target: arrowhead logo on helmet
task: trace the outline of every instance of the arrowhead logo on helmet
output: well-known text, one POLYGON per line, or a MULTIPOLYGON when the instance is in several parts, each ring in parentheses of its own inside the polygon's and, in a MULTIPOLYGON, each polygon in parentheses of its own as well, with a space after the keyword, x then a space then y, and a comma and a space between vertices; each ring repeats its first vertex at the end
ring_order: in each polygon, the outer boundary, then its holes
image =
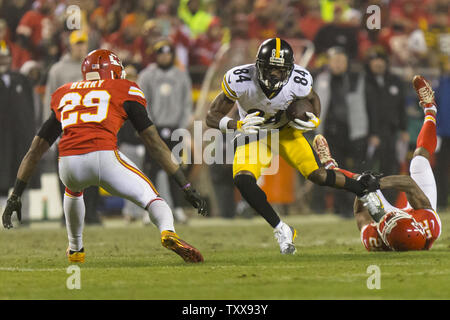
POLYGON ((84 80, 119 79, 124 79, 126 75, 123 65, 118 56, 109 50, 103 49, 98 49, 89 53, 84 60, 81 66, 81 68, 84 80))

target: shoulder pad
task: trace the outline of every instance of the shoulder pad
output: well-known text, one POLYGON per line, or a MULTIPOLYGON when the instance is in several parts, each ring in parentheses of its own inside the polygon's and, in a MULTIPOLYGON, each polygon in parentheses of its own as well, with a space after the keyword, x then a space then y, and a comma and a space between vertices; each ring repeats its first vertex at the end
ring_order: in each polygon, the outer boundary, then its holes
POLYGON ((246 91, 249 85, 253 84, 252 78, 255 76, 255 67, 252 63, 247 65, 244 65, 235 67, 229 70, 224 76, 222 83, 222 89, 227 97, 234 101, 238 99, 244 91, 246 91))
POLYGON ((290 86, 291 92, 295 97, 301 98, 307 96, 311 92, 313 83, 313 79, 309 71, 302 67, 298 65, 294 65, 294 68, 291 75, 288 85, 290 86))

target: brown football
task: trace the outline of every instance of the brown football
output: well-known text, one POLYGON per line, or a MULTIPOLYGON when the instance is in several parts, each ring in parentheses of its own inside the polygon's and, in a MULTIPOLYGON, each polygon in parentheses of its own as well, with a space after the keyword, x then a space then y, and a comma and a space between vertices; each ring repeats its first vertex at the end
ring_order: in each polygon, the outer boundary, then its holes
POLYGON ((314 113, 313 107, 309 100, 307 99, 297 99, 292 102, 288 107, 286 111, 287 118, 291 121, 295 119, 296 118, 305 121, 309 120, 309 119, 306 114, 306 112, 310 112, 314 113))

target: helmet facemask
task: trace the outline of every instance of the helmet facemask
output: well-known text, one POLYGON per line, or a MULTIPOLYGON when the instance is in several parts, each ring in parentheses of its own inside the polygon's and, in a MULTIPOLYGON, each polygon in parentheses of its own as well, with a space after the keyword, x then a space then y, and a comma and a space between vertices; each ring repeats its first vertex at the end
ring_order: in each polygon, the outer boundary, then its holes
POLYGON ((269 91, 276 91, 282 88, 288 81, 293 69, 293 64, 275 63, 268 63, 263 60, 259 59, 256 61, 257 73, 259 82, 269 91), (279 77, 273 73, 274 69, 281 73, 279 77))

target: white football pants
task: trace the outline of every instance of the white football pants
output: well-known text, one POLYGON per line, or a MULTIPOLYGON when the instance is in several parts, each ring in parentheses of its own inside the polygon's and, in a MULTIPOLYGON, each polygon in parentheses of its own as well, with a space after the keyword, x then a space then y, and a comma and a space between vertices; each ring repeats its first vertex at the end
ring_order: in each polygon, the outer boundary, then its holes
POLYGON ((72 192, 81 192, 86 188, 93 185, 101 187, 111 194, 131 201, 142 208, 147 208, 152 201, 159 197, 158 193, 149 179, 138 169, 136 165, 132 162, 118 150, 108 150, 106 151, 98 151, 80 155, 68 156, 60 157, 59 164, 59 176, 64 185, 72 192))
MULTIPOLYGON (((421 156, 416 156, 411 160, 410 167, 410 176, 417 184, 427 197, 428 198, 433 209, 436 210, 437 198, 437 191, 436 184, 433 172, 431 166, 429 162, 425 157, 421 156)), ((394 207, 385 199, 380 190, 377 190, 377 193, 380 197, 386 210, 390 211, 389 210, 394 207)), ((406 209, 411 208, 410 204, 408 203, 406 209)))
POLYGON ((82 237, 84 225, 85 208, 82 193, 85 188, 94 185, 101 187, 111 194, 124 198, 147 210, 153 223, 157 226, 160 231, 167 230, 175 231, 173 216, 169 206, 158 194, 150 181, 128 158, 118 151, 112 150, 108 151, 98 151, 80 155, 59 157, 59 177, 68 190, 64 196, 64 209, 70 249, 76 251, 84 247, 82 237))

